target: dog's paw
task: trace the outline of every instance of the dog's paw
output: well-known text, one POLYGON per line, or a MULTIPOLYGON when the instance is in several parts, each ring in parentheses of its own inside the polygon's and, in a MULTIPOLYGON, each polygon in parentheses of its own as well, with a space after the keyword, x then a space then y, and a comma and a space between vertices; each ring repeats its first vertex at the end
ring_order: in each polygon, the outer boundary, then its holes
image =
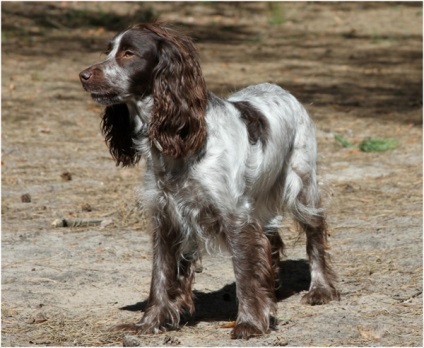
POLYGON ((259 336, 264 334, 264 332, 257 327, 247 322, 242 322, 237 324, 234 328, 231 333, 231 338, 234 339, 248 339, 252 337, 259 336))
POLYGON ((140 323, 124 324, 118 325, 113 327, 112 329, 118 331, 128 331, 133 332, 139 334, 149 334, 154 333, 152 334, 160 333, 165 331, 165 329, 158 324, 150 324, 142 323, 138 322, 140 323))
POLYGON ((317 288, 312 289, 302 297, 301 302, 301 303, 305 304, 314 305, 319 305, 326 304, 333 300, 340 300, 340 295, 338 291, 334 288, 317 287, 317 288))

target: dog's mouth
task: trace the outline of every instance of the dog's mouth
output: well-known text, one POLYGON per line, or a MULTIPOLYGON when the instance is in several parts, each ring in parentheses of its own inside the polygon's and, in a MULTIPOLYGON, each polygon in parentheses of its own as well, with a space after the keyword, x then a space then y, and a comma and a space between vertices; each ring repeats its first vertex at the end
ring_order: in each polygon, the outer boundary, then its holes
POLYGON ((99 103, 104 105, 108 105, 113 104, 118 101, 118 95, 114 93, 91 93, 91 95, 92 99, 99 103))

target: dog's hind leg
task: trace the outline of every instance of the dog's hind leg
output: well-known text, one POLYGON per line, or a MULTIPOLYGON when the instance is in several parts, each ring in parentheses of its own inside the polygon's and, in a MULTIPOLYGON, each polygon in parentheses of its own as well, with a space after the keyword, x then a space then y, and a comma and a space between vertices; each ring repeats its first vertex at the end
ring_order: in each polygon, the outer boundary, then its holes
POLYGON ((284 256, 284 243, 279 233, 279 227, 272 223, 268 224, 270 225, 265 226, 264 230, 265 234, 268 239, 271 246, 272 260, 272 266, 274 274, 275 280, 275 287, 277 291, 280 287, 280 277, 279 279, 280 271, 280 259, 283 254, 284 256))
POLYGON ((311 280, 309 291, 302 299, 302 303, 307 303, 312 305, 323 304, 335 299, 339 299, 339 294, 334 285, 336 276, 329 263, 329 257, 326 251, 327 247, 327 225, 325 219, 325 213, 321 203, 321 197, 318 186, 316 176, 315 149, 312 143, 311 148, 304 148, 295 149, 289 162, 287 168, 287 173, 285 189, 285 198, 287 207, 300 227, 306 234, 307 240, 307 244, 306 248, 310 264, 311 280))

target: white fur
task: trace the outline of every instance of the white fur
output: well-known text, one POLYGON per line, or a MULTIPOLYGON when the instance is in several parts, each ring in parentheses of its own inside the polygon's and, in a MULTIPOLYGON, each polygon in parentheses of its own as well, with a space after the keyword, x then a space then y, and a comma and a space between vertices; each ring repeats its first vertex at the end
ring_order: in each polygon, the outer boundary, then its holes
MULTIPOLYGON (((152 145, 144 135, 134 140, 137 147, 147 160, 147 170, 143 187, 140 191, 140 199, 143 206, 163 209, 163 213, 169 215, 176 226, 182 233, 181 254, 189 252, 194 241, 209 241, 215 237, 221 235, 220 231, 212 231, 199 221, 199 216, 213 206, 221 217, 221 222, 231 221, 235 215, 246 223, 256 220, 263 226, 276 227, 281 221, 284 207, 302 221, 302 217, 308 218, 321 212, 317 205, 319 200, 315 169, 317 156, 314 127, 303 106, 289 93, 276 85, 268 84, 261 84, 246 88, 232 95, 226 101, 212 95, 207 110, 207 137, 205 155, 193 165, 166 157, 156 151, 152 151, 152 145), (253 145, 249 143, 247 128, 238 111, 230 102, 247 101, 263 114, 269 123, 269 132, 265 147, 260 141, 253 145), (304 191, 308 199, 307 205, 299 200, 299 194, 304 191), (301 175, 310 177, 308 188, 301 179, 301 175), (173 187, 165 193, 163 187, 173 187), (178 169, 176 176, 174 169, 178 169)), ((147 124, 152 102, 148 97, 131 105, 130 109, 133 118, 138 119, 139 124, 147 124)))

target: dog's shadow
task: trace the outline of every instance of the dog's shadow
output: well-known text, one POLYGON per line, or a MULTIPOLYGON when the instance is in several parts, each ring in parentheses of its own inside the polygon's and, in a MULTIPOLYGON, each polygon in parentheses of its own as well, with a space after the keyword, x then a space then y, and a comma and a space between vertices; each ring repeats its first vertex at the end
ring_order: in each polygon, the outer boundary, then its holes
MULTIPOLYGON (((195 324, 200 321, 231 321, 236 319, 237 313, 236 284, 232 283, 225 286, 217 291, 211 292, 194 291, 195 313, 191 316, 184 316, 182 322, 187 325, 195 324)), ((280 301, 288 298, 295 294, 308 289, 311 281, 308 262, 305 260, 287 260, 280 262, 280 286, 276 293, 277 300, 280 301)), ((120 308, 121 310, 136 311, 144 311, 147 305, 147 300, 132 305, 128 305, 120 308)))

